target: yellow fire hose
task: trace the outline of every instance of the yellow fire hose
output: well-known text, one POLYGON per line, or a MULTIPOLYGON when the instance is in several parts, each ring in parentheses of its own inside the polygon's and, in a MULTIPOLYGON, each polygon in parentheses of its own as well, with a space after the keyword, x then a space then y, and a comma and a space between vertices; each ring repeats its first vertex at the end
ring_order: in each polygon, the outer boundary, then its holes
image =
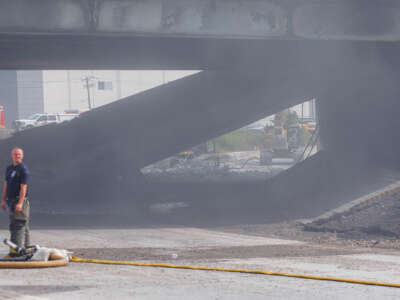
POLYGON ((40 261, 0 261, 0 268, 8 268, 6 269, 14 268, 18 269, 31 268, 40 268, 59 267, 64 266, 68 264, 68 260, 66 259, 56 259, 58 260, 40 261))
POLYGON ((259 270, 237 269, 223 268, 207 267, 201 266, 179 265, 167 264, 145 263, 122 261, 101 260, 95 259, 86 259, 73 256, 71 260, 72 262, 89 263, 104 264, 123 265, 127 265, 145 267, 153 267, 168 268, 181 269, 200 270, 209 271, 230 272, 256 274, 279 276, 307 279, 317 280, 332 281, 348 283, 378 286, 400 288, 400 284, 370 281, 347 279, 344 278, 326 277, 307 275, 296 274, 275 272, 271 272, 259 270))

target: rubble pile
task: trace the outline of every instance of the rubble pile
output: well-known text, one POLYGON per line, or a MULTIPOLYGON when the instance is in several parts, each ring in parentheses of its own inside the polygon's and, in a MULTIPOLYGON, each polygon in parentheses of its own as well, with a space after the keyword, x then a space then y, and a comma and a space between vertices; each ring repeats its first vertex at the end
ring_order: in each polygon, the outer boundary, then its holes
POLYGON ((157 163, 144 168, 141 170, 145 177, 152 182, 209 182, 217 182, 221 183, 232 182, 264 181, 291 167, 294 161, 287 159, 282 159, 270 165, 260 165, 259 151, 243 151, 241 152, 217 153, 208 153, 199 155, 189 159, 184 159, 177 157, 171 157, 157 163))
POLYGON ((308 224, 304 224, 305 231, 329 232, 336 233, 339 237, 351 239, 377 239, 381 238, 390 239, 400 239, 400 181, 381 190, 367 195, 354 201, 354 204, 350 203, 345 206, 341 209, 340 208, 319 217, 308 224))

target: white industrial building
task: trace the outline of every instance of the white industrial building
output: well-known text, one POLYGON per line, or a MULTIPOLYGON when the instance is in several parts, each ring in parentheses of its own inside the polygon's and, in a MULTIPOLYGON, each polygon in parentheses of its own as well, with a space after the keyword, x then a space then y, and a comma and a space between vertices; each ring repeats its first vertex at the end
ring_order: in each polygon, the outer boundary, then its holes
MULTIPOLYGON (((100 106, 169 82, 200 72, 195 70, 68 70, 46 70, 44 71, 1 71, 2 78, 0 91, 1 105, 5 106, 7 124, 18 118, 23 118, 36 113, 59 113, 69 110, 76 110, 83 111, 100 106)), ((300 105, 295 106, 291 109, 296 111, 299 117, 315 119, 315 101, 313 100, 300 105)), ((268 119, 264 119, 256 122, 253 126, 264 126, 268 119)))
POLYGON ((83 111, 100 106, 114 101, 172 81, 199 72, 193 71, 170 70, 166 71, 160 70, 106 70, 86 71, 74 70, 70 71, 62 70, 49 70, 43 72, 43 81, 44 111, 47 113, 54 113, 72 109, 83 111))

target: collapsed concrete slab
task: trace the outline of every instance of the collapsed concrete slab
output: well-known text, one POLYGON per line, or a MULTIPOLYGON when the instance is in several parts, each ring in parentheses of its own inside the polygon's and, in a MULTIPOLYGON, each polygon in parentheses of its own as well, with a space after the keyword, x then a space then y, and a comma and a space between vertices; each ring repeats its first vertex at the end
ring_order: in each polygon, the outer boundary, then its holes
MULTIPOLYGON (((298 71, 286 77, 287 71, 283 71, 281 76, 272 76, 269 72, 229 71, 206 71, 144 92, 98 108, 85 113, 68 123, 47 126, 19 132, 0 144, 3 153, 8 153, 13 146, 17 145, 25 150, 27 164, 32 169, 32 191, 51 208, 58 200, 66 207, 75 205, 91 207, 101 202, 111 202, 122 198, 129 202, 140 189, 141 178, 139 169, 149 164, 217 136, 223 134, 310 97, 311 79, 304 76, 299 68, 298 71), (288 90, 287 85, 293 87, 288 90)), ((6 154, 2 157, 1 166, 5 167, 9 160, 6 154)))

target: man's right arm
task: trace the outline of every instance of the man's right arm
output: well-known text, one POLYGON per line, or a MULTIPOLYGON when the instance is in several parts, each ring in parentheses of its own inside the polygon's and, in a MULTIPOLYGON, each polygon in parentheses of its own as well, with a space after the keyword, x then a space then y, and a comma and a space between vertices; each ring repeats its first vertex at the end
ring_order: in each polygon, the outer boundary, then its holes
POLYGON ((2 195, 1 200, 1 208, 4 210, 6 210, 6 204, 5 199, 6 201, 7 187, 7 181, 5 181, 3 187, 2 195))

